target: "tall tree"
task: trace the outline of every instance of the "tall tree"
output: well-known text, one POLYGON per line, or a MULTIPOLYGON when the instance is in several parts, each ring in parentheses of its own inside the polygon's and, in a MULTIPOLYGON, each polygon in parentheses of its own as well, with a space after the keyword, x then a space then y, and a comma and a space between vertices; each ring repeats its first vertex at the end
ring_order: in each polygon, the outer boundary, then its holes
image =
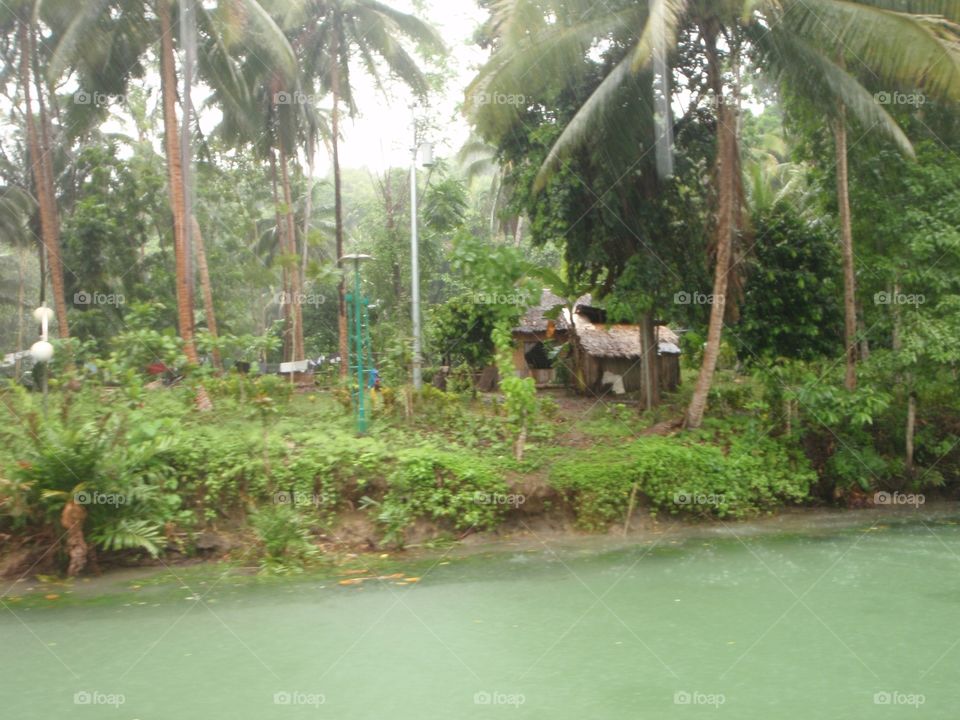
POLYGON ((69 338, 69 331, 60 240, 60 222, 55 192, 52 156, 48 126, 47 110, 42 93, 46 85, 35 73, 39 64, 36 45, 36 5, 31 3, 23 3, 19 20, 20 80, 25 124, 36 199, 38 205, 43 246, 46 253, 52 289, 58 334, 62 338, 69 338), (38 118, 34 112, 31 90, 32 82, 37 87, 38 118))
MULTIPOLYGON (((104 0, 79 6, 55 3, 51 11, 57 14, 62 25, 51 62, 50 74, 53 79, 73 71, 92 84, 88 91, 102 90, 98 85, 107 84, 106 92, 121 92, 131 78, 143 72, 140 58, 150 55, 155 40, 160 40, 161 101, 164 133, 164 149, 167 163, 169 200, 173 223, 178 328, 188 360, 194 364, 198 359, 194 339, 194 317, 186 216, 180 133, 176 117, 177 85, 174 44, 177 35, 174 17, 175 0, 104 0)), ((213 9, 196 3, 200 55, 199 70, 212 87, 237 87, 239 76, 236 58, 244 51, 257 54, 287 77, 294 77, 296 64, 291 48, 274 20, 258 0, 220 0, 213 9)))
MULTIPOLYGON (((301 57, 304 75, 311 86, 315 81, 322 90, 331 94, 331 151, 334 180, 334 211, 336 254, 338 259, 344 254, 344 225, 339 151, 341 110, 342 103, 351 117, 356 111, 351 74, 351 60, 359 60, 363 68, 373 79, 378 88, 384 88, 381 65, 421 97, 428 91, 427 80, 417 63, 400 42, 401 38, 418 43, 426 50, 437 50, 443 47, 442 39, 433 27, 413 15, 400 12, 376 0, 309 0, 301 5, 288 21, 301 57)), ((347 373, 348 344, 345 295, 345 282, 342 278, 338 285, 338 335, 342 377, 347 373)))
POLYGON ((156 0, 161 44, 160 51, 160 67, 164 145, 168 174, 168 188, 173 224, 178 329, 188 361, 194 364, 199 361, 194 340, 194 313, 191 288, 192 284, 188 271, 189 267, 184 184, 179 129, 176 114, 176 75, 173 44, 174 30, 170 0, 156 0))
MULTIPOLYGON (((835 112, 839 101, 866 126, 878 125, 906 145, 910 144, 891 117, 854 75, 832 60, 838 55, 854 57, 875 77, 909 86, 953 87, 957 73, 956 2, 921 2, 925 15, 901 13, 904 3, 887 0, 785 0, 655 0, 599 6, 579 0, 519 1, 495 5, 489 25, 495 51, 468 91, 468 106, 479 107, 483 125, 499 131, 531 109, 522 102, 502 105, 481 102, 493 96, 523 97, 527 88, 548 85, 577 72, 578 63, 570 61, 594 51, 597 42, 622 42, 631 48, 619 63, 606 67, 605 76, 565 125, 548 155, 533 188, 541 190, 577 148, 597 142, 597 128, 617 116, 624 124, 642 119, 624 115, 618 90, 635 72, 657 64, 653 61, 675 47, 682 28, 696 36, 700 53, 706 55, 707 74, 713 78, 733 75, 742 62, 741 51, 755 51, 778 62, 757 67, 785 79, 798 93, 831 100, 835 112), (709 41, 722 35, 729 56, 722 66, 709 41)), ((714 245, 714 297, 724 299, 728 312, 731 307, 727 278, 740 264, 730 245, 739 227, 743 182, 739 175, 740 140, 736 112, 736 83, 728 88, 714 79, 710 83, 716 101, 716 147, 714 245)), ((685 419, 686 427, 698 427, 702 421, 720 345, 724 312, 712 307, 701 371, 685 419)), ((670 141, 661 117, 658 147, 670 141)))
POLYGON ((845 387, 852 391, 857 385, 857 315, 855 255, 849 192, 848 128, 852 117, 867 132, 875 129, 889 136, 906 155, 913 157, 913 147, 880 99, 902 89, 920 89, 929 96, 955 101, 960 100, 960 38, 956 24, 960 19, 960 6, 949 0, 860 0, 854 3, 835 0, 791 0, 783 3, 766 0, 756 4, 752 35, 766 69, 830 118, 835 150, 837 208, 843 268, 845 387), (881 92, 875 95, 864 88, 865 83, 881 92), (767 34, 762 28, 772 26, 775 31, 767 34))

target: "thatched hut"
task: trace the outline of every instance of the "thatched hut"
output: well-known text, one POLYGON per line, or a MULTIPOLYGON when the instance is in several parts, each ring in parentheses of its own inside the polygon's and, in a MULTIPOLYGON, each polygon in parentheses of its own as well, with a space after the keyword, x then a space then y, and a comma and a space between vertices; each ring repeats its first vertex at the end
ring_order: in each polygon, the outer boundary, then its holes
MULTIPOLYGON (((520 377, 533 376, 539 386, 557 383, 557 366, 562 363, 571 371, 566 375, 571 378, 574 365, 580 368, 584 386, 599 393, 609 386, 617 393, 637 391, 642 388, 640 329, 637 324, 607 323, 604 309, 594 306, 590 295, 584 295, 575 302, 572 316, 568 309, 563 309, 555 320, 546 318, 551 310, 565 303, 563 299, 545 290, 539 304, 529 309, 513 332, 515 344, 514 363, 520 377), (556 346, 569 341, 572 356, 565 361, 552 361, 548 351, 551 344, 556 346)), ((671 329, 661 325, 656 328, 658 343, 658 374, 661 390, 673 390, 680 384, 679 339, 671 329)))
MULTIPOLYGON (((622 324, 606 323, 603 311, 588 304, 582 304, 578 301, 574 314, 574 335, 572 348, 582 373, 585 386, 598 393, 607 385, 611 385, 615 393, 638 391, 643 387, 642 358, 639 326, 635 324, 622 324)), ((661 390, 673 390, 680 385, 679 338, 670 328, 661 325, 656 327, 658 346, 658 365, 657 369, 661 390)))
POLYGON ((545 289, 539 303, 528 309, 520 321, 519 325, 513 329, 514 351, 514 365, 520 377, 533 377, 539 386, 557 384, 557 364, 550 359, 550 346, 557 347, 567 342, 569 338, 569 324, 565 311, 552 320, 546 317, 554 308, 565 304, 564 299, 545 289))

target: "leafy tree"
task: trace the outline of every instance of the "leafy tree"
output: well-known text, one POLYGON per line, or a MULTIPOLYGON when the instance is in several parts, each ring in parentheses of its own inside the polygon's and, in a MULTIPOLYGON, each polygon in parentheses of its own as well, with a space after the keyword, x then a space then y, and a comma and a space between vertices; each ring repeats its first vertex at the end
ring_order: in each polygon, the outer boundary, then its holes
POLYGON ((837 253, 827 226, 804 221, 792 205, 780 203, 756 215, 753 220, 758 239, 748 264, 749 270, 739 321, 734 333, 740 358, 748 362, 786 358, 807 360, 832 356, 840 336, 841 318, 835 299, 839 283, 837 253))
MULTIPOLYGON (((671 69, 664 59, 686 36, 696 36, 704 87, 714 103, 716 123, 715 168, 713 178, 715 217, 713 225, 714 298, 734 299, 728 289, 731 273, 739 264, 737 239, 746 234, 739 129, 740 72, 748 50, 756 50, 795 90, 834 102, 842 228, 847 228, 845 186, 845 112, 849 109, 865 123, 879 123, 898 139, 906 140, 890 116, 844 66, 844 55, 856 55, 875 76, 915 85, 934 72, 929 84, 938 92, 952 93, 958 69, 948 30, 926 16, 906 16, 872 4, 819 0, 812 4, 801 2, 691 2, 668 0, 598 6, 572 0, 559 0, 547 4, 522 2, 494 6, 487 29, 494 53, 467 92, 482 132, 498 140, 537 106, 526 99, 540 99, 558 80, 582 78, 585 72, 583 59, 596 45, 620 47, 587 97, 575 98, 575 114, 556 123, 559 130, 531 188, 536 192, 546 186, 552 174, 567 172, 579 148, 611 142, 597 129, 610 125, 619 130, 648 127, 648 148, 658 147, 657 175, 669 175, 671 69), (651 72, 648 78, 657 88, 639 112, 622 99, 623 86, 636 82, 637 72, 651 72), (921 46, 917 54, 903 51, 911 38, 921 46), (495 97, 522 98, 514 102, 480 102, 495 97)), ((719 353, 723 321, 733 302, 712 304, 701 371, 685 419, 687 427, 700 426, 719 353)), ((852 303, 851 262, 847 262, 845 297, 852 303)), ((851 244, 844 239, 845 255, 852 258, 851 244)))

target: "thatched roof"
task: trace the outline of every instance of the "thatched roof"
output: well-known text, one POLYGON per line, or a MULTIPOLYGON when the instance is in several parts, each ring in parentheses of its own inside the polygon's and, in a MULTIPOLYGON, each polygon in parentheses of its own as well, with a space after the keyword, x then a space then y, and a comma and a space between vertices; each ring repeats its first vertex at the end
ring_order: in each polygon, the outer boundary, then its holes
MULTIPOLYGON (((589 355, 597 357, 640 358, 641 354, 638 324, 615 324, 595 322, 590 319, 604 316, 603 310, 593 305, 592 295, 586 294, 577 299, 575 304, 574 321, 577 335, 583 348, 589 355)), ((548 329, 548 321, 544 314, 559 305, 566 305, 564 299, 545 289, 538 305, 532 307, 524 314, 514 332, 525 333, 545 333, 548 329)), ((667 326, 657 326, 659 354, 680 354, 679 337, 667 326)), ((570 315, 565 307, 555 321, 555 330, 567 330, 570 326, 570 315)))
MULTIPOLYGON (((642 356, 641 350, 639 326, 635 324, 607 324, 591 322, 584 313, 577 311, 574 316, 577 337, 586 354, 596 357, 606 357, 638 359, 642 356)), ((680 354, 678 335, 666 326, 657 326, 658 350, 659 354, 680 354)))
MULTIPOLYGON (((548 329, 548 320, 544 315, 558 305, 565 306, 567 301, 546 289, 544 289, 538 304, 528 309, 521 319, 519 325, 514 328, 514 332, 527 333, 545 333, 548 329)), ((565 314, 561 313, 554 322, 556 330, 566 330, 569 326, 565 314)))

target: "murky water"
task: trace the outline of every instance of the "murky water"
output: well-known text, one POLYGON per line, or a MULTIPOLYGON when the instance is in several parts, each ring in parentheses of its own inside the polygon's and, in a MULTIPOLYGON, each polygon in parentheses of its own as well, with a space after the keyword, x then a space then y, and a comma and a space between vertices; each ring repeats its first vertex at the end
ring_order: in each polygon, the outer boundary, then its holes
POLYGON ((345 718, 764 718, 953 718, 960 702, 960 525, 941 517, 921 522, 870 521, 866 526, 773 536, 751 533, 749 526, 723 525, 724 537, 675 538, 670 534, 609 552, 587 545, 551 549, 552 541, 492 556, 440 557, 419 571, 421 581, 399 586, 393 578, 343 587, 332 580, 237 588, 227 580, 163 592, 142 591, 99 606, 0 609, 0 719, 23 720, 71 717, 162 720, 345 718))

